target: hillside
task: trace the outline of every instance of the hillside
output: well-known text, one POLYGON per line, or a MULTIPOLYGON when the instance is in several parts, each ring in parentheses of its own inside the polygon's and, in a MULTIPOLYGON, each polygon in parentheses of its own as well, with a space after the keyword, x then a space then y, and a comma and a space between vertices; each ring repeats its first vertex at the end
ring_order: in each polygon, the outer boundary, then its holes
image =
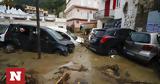
MULTIPOLYGON (((63 11, 65 8, 65 0, 38 0, 40 1, 39 5, 41 9, 42 8, 49 11, 49 13, 53 13, 57 15, 59 14, 59 12, 63 11)), ((36 5, 35 1, 36 3, 36 0, 4 0, 0 3, 3 4, 13 6, 17 8, 21 8, 23 10, 25 6, 26 5, 30 5, 35 6, 36 5)))

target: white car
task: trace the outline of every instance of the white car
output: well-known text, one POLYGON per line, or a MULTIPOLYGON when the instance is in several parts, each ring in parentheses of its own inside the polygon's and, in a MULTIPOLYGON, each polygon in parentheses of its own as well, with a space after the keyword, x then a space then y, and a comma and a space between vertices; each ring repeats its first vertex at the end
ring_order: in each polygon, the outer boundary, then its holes
POLYGON ((69 31, 70 30, 60 28, 53 26, 47 26, 47 27, 52 29, 59 33, 67 39, 71 40, 75 45, 79 45, 80 43, 84 43, 84 39, 75 35, 69 31))
POLYGON ((101 28, 92 28, 92 29, 88 37, 89 42, 90 41, 92 34, 95 33, 96 29, 97 30, 101 28))

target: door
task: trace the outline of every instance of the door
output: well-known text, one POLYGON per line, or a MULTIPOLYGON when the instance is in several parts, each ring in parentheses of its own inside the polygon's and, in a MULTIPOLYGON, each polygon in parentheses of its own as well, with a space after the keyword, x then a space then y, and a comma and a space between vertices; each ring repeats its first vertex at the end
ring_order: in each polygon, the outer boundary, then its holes
POLYGON ((40 39, 41 43, 41 50, 44 52, 51 52, 55 50, 56 48, 56 41, 47 31, 41 30, 41 35, 40 39))
POLYGON ((16 28, 17 33, 17 37, 16 35, 18 42, 19 40, 20 48, 21 48, 25 50, 27 50, 31 49, 30 42, 31 41, 30 37, 31 33, 30 35, 31 30, 30 32, 31 28, 30 26, 19 25, 21 26, 18 26, 17 30, 16 28))

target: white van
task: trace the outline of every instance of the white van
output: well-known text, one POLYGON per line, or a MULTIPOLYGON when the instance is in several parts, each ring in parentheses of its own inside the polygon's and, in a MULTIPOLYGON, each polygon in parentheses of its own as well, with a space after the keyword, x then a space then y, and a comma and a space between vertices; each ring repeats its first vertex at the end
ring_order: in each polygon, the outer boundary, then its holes
POLYGON ((81 44, 79 43, 84 43, 84 39, 75 35, 69 31, 69 30, 57 27, 53 26, 47 26, 47 27, 52 29, 56 31, 66 38, 70 40, 76 45, 81 44))

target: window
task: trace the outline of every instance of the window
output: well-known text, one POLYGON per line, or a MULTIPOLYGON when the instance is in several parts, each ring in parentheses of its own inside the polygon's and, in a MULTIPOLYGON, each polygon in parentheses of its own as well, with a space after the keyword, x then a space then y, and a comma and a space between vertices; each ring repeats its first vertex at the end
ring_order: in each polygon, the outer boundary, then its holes
POLYGON ((110 30, 106 32, 106 35, 114 36, 116 31, 117 30, 110 30))
POLYGON ((77 19, 76 23, 79 24, 79 21, 77 19))
POLYGON ((69 31, 67 31, 68 36, 69 34, 75 41, 77 38, 77 36, 76 36, 72 33, 69 31))
POLYGON ((6 32, 6 30, 10 27, 7 25, 0 25, 0 34, 2 34, 6 32))
POLYGON ((100 37, 104 36, 105 32, 105 30, 96 30, 95 33, 96 36, 100 37))
POLYGON ((135 42, 146 43, 150 43, 150 35, 149 34, 141 33, 132 33, 131 38, 131 40, 135 42))
POLYGON ((116 8, 120 8, 120 1, 122 0, 116 0, 116 8))
POLYGON ((92 11, 90 11, 90 14, 92 14, 92 11))
POLYGON ((79 9, 77 9, 77 12, 79 12, 79 9))
POLYGON ((57 32, 51 29, 47 29, 47 31, 48 31, 50 35, 59 40, 63 40, 64 39, 62 35, 61 35, 57 32))
POLYGON ((57 31, 55 32, 58 32, 61 36, 62 34, 63 38, 68 39, 66 40, 71 40, 69 36, 68 37, 65 33, 57 31))

